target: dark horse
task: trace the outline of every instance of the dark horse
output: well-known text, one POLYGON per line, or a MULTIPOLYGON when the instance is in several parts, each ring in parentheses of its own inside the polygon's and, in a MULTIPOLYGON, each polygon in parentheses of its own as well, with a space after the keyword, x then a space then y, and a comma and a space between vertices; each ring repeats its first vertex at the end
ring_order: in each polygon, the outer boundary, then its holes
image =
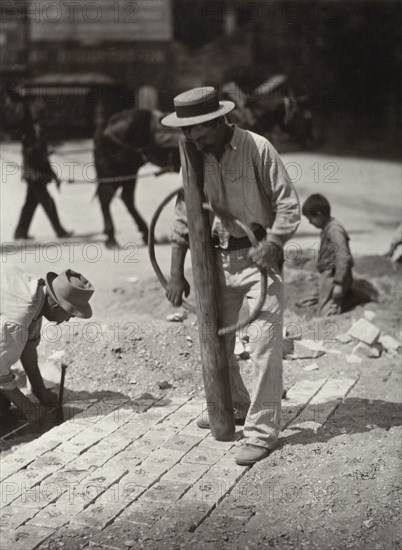
POLYGON ((169 171, 179 171, 180 165, 177 137, 177 132, 163 127, 159 122, 163 114, 157 111, 133 109, 119 112, 108 119, 104 125, 97 129, 94 138, 94 154, 95 166, 98 179, 97 195, 100 201, 104 222, 104 232, 107 237, 105 244, 110 248, 118 246, 115 236, 114 226, 110 210, 110 204, 117 190, 121 187, 121 198, 138 227, 144 243, 148 243, 148 227, 135 205, 134 195, 138 171, 145 163, 149 162, 162 168, 161 173, 169 171))

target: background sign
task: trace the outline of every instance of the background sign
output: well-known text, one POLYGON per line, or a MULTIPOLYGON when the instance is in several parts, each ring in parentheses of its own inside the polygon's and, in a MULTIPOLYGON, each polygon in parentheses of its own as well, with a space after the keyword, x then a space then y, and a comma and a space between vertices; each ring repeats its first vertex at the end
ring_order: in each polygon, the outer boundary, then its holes
POLYGON ((31 0, 28 6, 28 16, 30 23, 30 29, 31 41, 61 42, 68 41, 84 44, 98 44, 103 42, 124 41, 134 42, 161 41, 170 41, 173 37, 173 30, 170 0, 31 0))

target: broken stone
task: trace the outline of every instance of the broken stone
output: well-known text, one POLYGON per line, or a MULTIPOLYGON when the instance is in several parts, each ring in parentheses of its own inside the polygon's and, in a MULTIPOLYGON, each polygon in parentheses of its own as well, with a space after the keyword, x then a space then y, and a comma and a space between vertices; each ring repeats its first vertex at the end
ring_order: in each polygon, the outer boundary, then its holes
POLYGON ((368 346, 370 345, 363 343, 365 342, 359 342, 354 348, 352 352, 353 355, 357 355, 366 357, 371 358, 376 358, 380 357, 381 353, 381 345, 377 344, 373 346, 368 346))
POLYGON ((313 364, 307 365, 308 366, 304 367, 304 370, 308 372, 316 370, 320 369, 319 368, 319 366, 315 363, 311 363, 313 364))
POLYGON ((371 348, 369 355, 370 358, 379 358, 381 355, 381 349, 382 348, 375 346, 371 348))
POLYGON ((193 343, 193 339, 190 337, 192 336, 186 335, 186 337, 185 337, 187 341, 193 343))
POLYGON ((355 355, 351 354, 351 355, 346 356, 346 359, 347 363, 352 364, 360 364, 363 360, 363 358, 357 355, 355 355))
POLYGON ((380 344, 383 346, 386 351, 390 351, 392 350, 397 351, 401 346, 401 342, 400 342, 391 336, 387 335, 382 335, 379 339, 380 344))
POLYGON ((364 312, 364 316, 368 321, 372 321, 376 316, 376 313, 374 311, 370 310, 365 310, 364 312))
POLYGON ((285 338, 289 338, 293 340, 301 340, 302 338, 302 330, 300 326, 296 323, 290 323, 289 325, 284 327, 283 330, 283 337, 285 338))
POLYGON ((288 338, 284 338, 283 341, 283 348, 282 357, 285 358, 289 355, 292 355, 294 350, 294 341, 288 338))
POLYGON ((325 354, 326 352, 325 348, 320 344, 312 340, 304 339, 300 341, 296 340, 293 341, 293 352, 287 356, 288 358, 297 359, 317 358, 325 354))
POLYGON ((363 521, 363 524, 366 526, 364 527, 371 528, 373 525, 373 518, 369 518, 368 520, 363 521))
POLYGON ((362 318, 355 322, 352 326, 348 332, 350 336, 365 343, 369 345, 373 345, 378 339, 380 335, 380 329, 367 320, 362 318))
POLYGON ((180 312, 175 312, 177 313, 167 315, 166 320, 170 322, 183 322, 185 318, 184 314, 180 312))
POLYGON ((236 337, 235 347, 234 351, 235 355, 240 356, 245 350, 243 343, 237 338, 236 337))
POLYGON ((347 333, 340 333, 342 334, 337 334, 335 338, 336 338, 336 340, 343 344, 346 344, 352 341, 352 337, 347 333))
POLYGON ((248 341, 247 343, 243 337, 241 340, 237 337, 236 339, 235 348, 234 352, 236 356, 242 359, 248 359, 250 356, 249 346, 248 341))
POLYGON ((65 351, 63 350, 59 350, 54 352, 48 357, 49 360, 53 360, 56 361, 60 359, 65 355, 65 351))

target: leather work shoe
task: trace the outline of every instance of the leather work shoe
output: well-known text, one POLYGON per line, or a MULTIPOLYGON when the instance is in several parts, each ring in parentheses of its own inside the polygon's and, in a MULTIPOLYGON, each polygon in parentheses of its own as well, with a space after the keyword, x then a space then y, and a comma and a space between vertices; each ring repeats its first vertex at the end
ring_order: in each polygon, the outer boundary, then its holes
MULTIPOLYGON (((197 426, 202 429, 210 429, 210 427, 209 420, 207 415, 202 415, 197 421, 197 426)), ((238 425, 243 426, 245 423, 245 418, 235 418, 235 424, 238 425)))
POLYGON ((240 446, 236 454, 235 460, 238 465, 246 466, 250 466, 263 459, 268 457, 272 450, 267 448, 247 443, 240 446))

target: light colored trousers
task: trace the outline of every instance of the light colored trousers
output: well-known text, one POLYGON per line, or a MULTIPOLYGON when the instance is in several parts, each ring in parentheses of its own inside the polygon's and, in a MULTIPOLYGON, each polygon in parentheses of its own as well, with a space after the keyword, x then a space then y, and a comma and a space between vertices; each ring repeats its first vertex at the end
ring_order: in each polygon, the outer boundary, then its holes
MULTIPOLYGON (((248 333, 253 372, 253 386, 251 397, 243 382, 234 350, 236 333, 232 332, 224 336, 228 357, 232 398, 237 417, 246 418, 244 433, 247 443, 269 448, 274 447, 278 439, 281 419, 281 401, 283 386, 282 349, 283 301, 283 283, 281 275, 269 273, 266 301, 258 318, 247 328, 242 329, 241 334, 248 333)), ((227 252, 216 250, 216 263, 219 282, 219 294, 222 326, 229 326, 238 322, 239 313, 246 296, 250 312, 254 310, 260 295, 261 273, 254 263, 248 259, 249 248, 236 251, 227 252)))

